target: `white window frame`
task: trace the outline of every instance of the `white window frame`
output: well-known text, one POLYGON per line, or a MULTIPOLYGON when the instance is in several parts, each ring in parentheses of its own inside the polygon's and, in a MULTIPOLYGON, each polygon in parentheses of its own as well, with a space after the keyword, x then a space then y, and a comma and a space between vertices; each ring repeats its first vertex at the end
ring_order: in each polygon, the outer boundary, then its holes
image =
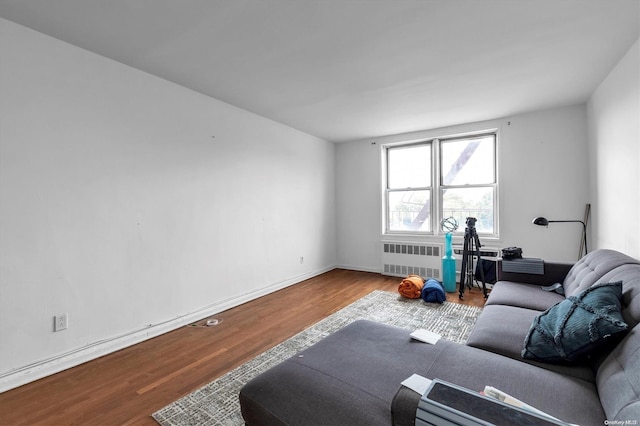
MULTIPOLYGON (((383 219, 382 227, 383 235, 392 235, 439 236, 444 235, 440 225, 443 215, 443 194, 445 189, 470 188, 479 187, 483 188, 488 187, 493 188, 493 233, 477 231, 478 235, 486 238, 499 239, 499 175, 498 171, 499 145, 499 139, 497 129, 484 131, 430 138, 413 141, 390 143, 382 145, 382 197, 383 219), (424 188, 410 188, 414 190, 430 190, 430 213, 431 231, 407 230, 390 230, 389 199, 389 193, 402 190, 403 189, 390 189, 388 184, 389 178, 389 170, 387 161, 389 149, 405 147, 424 144, 431 144, 431 186, 424 188), (457 140, 473 139, 492 135, 494 139, 494 182, 490 184, 444 185, 441 170, 442 159, 441 150, 441 143, 457 140)), ((458 228, 454 235, 464 235, 465 223, 458 223, 458 228)))

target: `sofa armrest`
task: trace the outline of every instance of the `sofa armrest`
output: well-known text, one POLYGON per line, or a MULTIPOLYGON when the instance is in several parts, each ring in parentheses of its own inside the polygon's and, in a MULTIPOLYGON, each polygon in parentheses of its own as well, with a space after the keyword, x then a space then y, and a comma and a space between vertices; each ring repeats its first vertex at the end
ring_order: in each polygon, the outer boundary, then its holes
POLYGON ((392 401, 391 407, 392 423, 393 426, 415 426, 416 411, 421 398, 421 395, 414 391, 401 385, 392 401))
POLYGON ((573 266, 575 262, 559 262, 561 261, 544 262, 544 274, 542 275, 522 273, 520 272, 505 272, 502 267, 503 261, 502 259, 498 259, 497 268, 497 275, 498 281, 507 281, 524 283, 545 286, 563 282, 569 271, 573 266))

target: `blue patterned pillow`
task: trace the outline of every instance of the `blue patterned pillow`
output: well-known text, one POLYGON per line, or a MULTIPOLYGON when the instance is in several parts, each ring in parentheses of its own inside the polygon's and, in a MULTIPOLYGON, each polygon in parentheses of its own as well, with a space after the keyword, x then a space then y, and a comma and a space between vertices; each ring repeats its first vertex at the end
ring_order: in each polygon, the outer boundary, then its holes
POLYGON ((522 354, 523 358, 549 362, 574 361, 579 360, 605 345, 610 341, 618 341, 613 336, 627 331, 628 327, 622 318, 621 311, 622 282, 596 284, 576 296, 571 296, 551 307, 535 318, 525 339, 522 354))

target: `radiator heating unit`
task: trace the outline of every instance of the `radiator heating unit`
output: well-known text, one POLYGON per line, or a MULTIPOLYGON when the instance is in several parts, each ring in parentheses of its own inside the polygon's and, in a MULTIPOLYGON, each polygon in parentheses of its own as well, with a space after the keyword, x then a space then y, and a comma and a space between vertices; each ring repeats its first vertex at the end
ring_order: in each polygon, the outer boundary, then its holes
POLYGON ((382 274, 392 276, 405 277, 409 275, 418 275, 425 279, 430 278, 441 280, 442 271, 443 244, 431 243, 399 242, 386 241, 382 243, 382 274))

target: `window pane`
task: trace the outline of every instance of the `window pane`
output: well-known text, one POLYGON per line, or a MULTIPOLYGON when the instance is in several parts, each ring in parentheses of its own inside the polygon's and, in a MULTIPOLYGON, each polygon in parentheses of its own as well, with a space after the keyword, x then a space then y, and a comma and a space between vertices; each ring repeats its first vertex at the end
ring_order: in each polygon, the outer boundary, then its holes
POLYGON ((390 189, 413 188, 423 188, 431 186, 431 145, 428 144, 404 147, 392 148, 388 148, 388 186, 390 189))
POLYGON ((443 141, 441 146, 442 160, 442 181, 444 185, 488 184, 495 183, 495 149, 494 136, 481 137, 481 138, 457 140, 453 141, 443 141))
POLYGON ((388 209, 389 230, 396 231, 418 231, 431 232, 430 207, 430 191, 426 190, 420 191, 393 191, 388 193, 388 199, 389 211, 388 209))
POLYGON ((447 189, 443 190, 443 218, 454 217, 458 223, 458 228, 457 232, 464 232, 467 217, 473 217, 477 219, 475 225, 477 233, 494 233, 494 192, 493 187, 482 187, 478 188, 469 188, 447 189))

